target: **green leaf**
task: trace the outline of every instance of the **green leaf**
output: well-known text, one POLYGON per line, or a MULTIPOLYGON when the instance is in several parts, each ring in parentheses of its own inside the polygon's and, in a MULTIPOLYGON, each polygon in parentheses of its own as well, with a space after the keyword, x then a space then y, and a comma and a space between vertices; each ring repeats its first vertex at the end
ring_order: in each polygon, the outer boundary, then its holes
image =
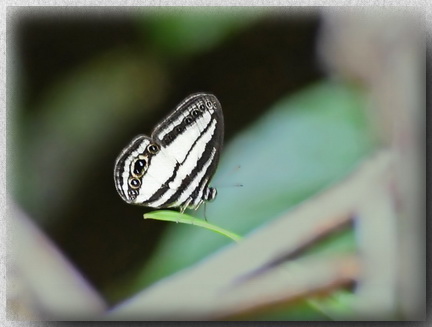
POLYGON ((226 230, 213 224, 211 224, 206 221, 202 219, 198 218, 182 213, 174 211, 168 210, 162 210, 158 211, 154 211, 146 214, 144 214, 144 219, 152 219, 164 221, 169 221, 179 223, 188 224, 204 228, 220 234, 225 236, 237 242, 241 240, 241 236, 234 233, 226 230))

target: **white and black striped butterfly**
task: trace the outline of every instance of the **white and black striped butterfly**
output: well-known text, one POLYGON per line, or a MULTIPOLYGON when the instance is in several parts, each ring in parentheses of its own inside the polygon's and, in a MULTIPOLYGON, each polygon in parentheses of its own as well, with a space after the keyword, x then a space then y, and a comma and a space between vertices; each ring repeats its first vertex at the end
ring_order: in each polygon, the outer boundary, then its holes
POLYGON ((187 208, 196 209, 205 201, 212 201, 216 196, 216 189, 208 185, 216 170, 223 142, 224 128, 223 115, 221 106, 215 95, 203 93, 197 93, 191 95, 182 101, 171 114, 166 117, 153 131, 150 137, 143 135, 136 136, 122 151, 116 161, 114 171, 115 186, 122 199, 128 203, 156 208, 170 208, 179 207, 182 212, 187 208))

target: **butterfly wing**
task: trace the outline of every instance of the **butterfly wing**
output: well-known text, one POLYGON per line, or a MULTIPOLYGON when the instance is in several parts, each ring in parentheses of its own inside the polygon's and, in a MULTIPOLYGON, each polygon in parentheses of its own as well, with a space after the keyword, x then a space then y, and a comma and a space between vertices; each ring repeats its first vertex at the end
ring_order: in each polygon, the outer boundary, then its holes
POLYGON ((170 177, 148 204, 154 207, 181 206, 188 204, 198 206, 210 180, 214 174, 218 163, 223 140, 224 123, 221 105, 214 95, 201 93, 196 93, 183 100, 171 114, 157 126, 152 134, 153 139, 161 144, 161 154, 175 162, 170 177))
POLYGON ((149 145, 152 144, 151 138, 145 135, 138 135, 125 147, 117 158, 114 169, 114 180, 117 191, 123 200, 129 203, 133 203, 135 198, 139 195, 139 187, 133 184, 137 182, 131 182, 135 179, 139 179, 140 175, 149 167, 149 159, 146 150, 149 145))
POLYGON ((168 207, 183 207, 187 206, 196 207, 204 200, 208 184, 214 173, 218 163, 223 140, 224 121, 221 106, 214 94, 196 93, 183 100, 170 115, 163 120, 154 130, 151 137, 142 136, 134 139, 131 143, 122 153, 117 161, 115 177, 122 179, 117 188, 120 195, 128 202, 157 208, 168 207), (136 182, 133 172, 139 159, 145 162, 145 169, 136 182), (157 146, 157 151, 148 151, 152 145, 157 146), (130 165, 125 168, 117 168, 117 165, 130 165))

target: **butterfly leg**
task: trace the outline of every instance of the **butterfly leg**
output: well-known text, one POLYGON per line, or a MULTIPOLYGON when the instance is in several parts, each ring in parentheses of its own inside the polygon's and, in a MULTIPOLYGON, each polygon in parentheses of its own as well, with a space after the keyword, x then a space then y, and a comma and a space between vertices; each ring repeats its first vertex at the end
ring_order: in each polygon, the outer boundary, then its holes
POLYGON ((187 200, 183 206, 180 206, 180 212, 183 213, 184 213, 184 212, 187 208, 192 200, 190 197, 188 200, 187 198, 187 200))
POLYGON ((200 200, 197 205, 196 205, 194 209, 195 211, 198 210, 201 205, 204 201, 205 200, 200 200))

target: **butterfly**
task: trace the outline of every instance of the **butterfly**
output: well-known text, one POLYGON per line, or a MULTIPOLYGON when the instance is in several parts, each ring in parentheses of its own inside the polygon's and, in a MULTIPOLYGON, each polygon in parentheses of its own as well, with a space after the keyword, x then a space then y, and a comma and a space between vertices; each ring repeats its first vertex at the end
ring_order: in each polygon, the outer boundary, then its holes
POLYGON ((188 209, 198 209, 203 202, 214 200, 218 191, 208 185, 217 167, 223 143, 224 131, 224 122, 221 104, 214 95, 206 93, 195 93, 186 98, 164 119, 155 127, 150 137, 143 135, 138 135, 122 150, 115 163, 114 172, 114 178, 116 189, 122 199, 129 204, 141 205, 156 208, 180 208, 181 213, 188 209))

